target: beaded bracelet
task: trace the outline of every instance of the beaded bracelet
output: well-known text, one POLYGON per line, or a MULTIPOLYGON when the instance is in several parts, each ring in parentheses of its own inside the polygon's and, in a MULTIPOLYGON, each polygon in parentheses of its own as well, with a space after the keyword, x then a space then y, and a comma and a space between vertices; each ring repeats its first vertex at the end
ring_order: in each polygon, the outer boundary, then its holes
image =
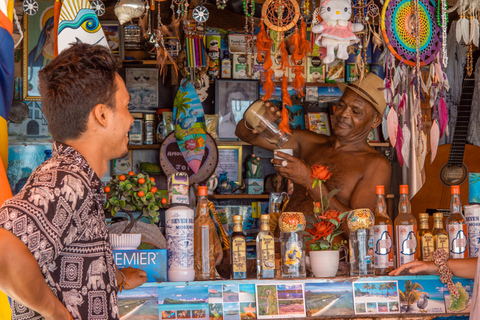
POLYGON ((125 282, 125 277, 124 273, 120 270, 118 271, 121 273, 122 277, 122 282, 118 285, 116 289, 118 289, 115 291, 119 291, 117 292, 121 293, 124 287, 125 286, 129 286, 128 283, 125 282))
POLYGON ((450 269, 446 266, 446 262, 448 258, 447 253, 444 249, 437 249, 434 254, 434 261, 435 265, 439 268, 440 279, 442 283, 447 284, 447 287, 451 295, 458 299, 460 295, 456 287, 451 279, 453 275, 450 269))

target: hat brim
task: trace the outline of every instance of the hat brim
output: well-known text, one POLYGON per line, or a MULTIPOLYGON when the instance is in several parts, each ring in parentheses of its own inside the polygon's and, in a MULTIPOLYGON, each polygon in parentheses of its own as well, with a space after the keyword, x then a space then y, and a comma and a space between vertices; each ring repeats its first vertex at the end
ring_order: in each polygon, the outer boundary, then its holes
POLYGON ((384 110, 385 110, 385 106, 381 107, 375 99, 366 92, 366 91, 359 87, 354 87, 347 84, 341 82, 337 82, 337 85, 342 92, 343 94, 347 88, 355 92, 368 102, 383 116, 384 110))

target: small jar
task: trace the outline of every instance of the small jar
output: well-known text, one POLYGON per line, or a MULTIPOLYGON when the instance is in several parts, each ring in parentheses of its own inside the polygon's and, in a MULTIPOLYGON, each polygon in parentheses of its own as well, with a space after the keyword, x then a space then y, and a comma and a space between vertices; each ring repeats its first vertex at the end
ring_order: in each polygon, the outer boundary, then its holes
POLYGON ((156 112, 156 143, 159 144, 164 140, 166 136, 164 118, 164 112, 168 112, 172 110, 168 109, 164 108, 165 109, 157 109, 156 112))
POLYGON ((153 114, 145 114, 144 121, 144 144, 147 145, 151 145, 154 143, 155 131, 155 115, 153 114))
POLYGON ((131 113, 131 115, 134 119, 129 133, 129 144, 132 145, 142 145, 143 143, 143 113, 131 113))

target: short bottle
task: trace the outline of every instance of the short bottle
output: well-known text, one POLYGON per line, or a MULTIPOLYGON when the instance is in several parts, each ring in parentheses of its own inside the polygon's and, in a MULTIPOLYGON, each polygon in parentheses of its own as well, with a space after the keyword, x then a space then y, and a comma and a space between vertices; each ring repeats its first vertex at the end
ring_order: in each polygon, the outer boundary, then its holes
POLYGON ((408 185, 400 185, 400 194, 398 215, 395 220, 394 224, 395 226, 397 259, 397 268, 404 264, 418 259, 417 223, 415 218, 411 212, 411 205, 408 196, 408 185))
POLYGON ((194 222, 194 254, 195 276, 195 280, 215 280, 215 225, 208 212, 207 186, 199 186, 198 189, 197 216, 194 222))
POLYGON ((223 58, 221 61, 221 78, 225 79, 229 79, 232 78, 232 61, 231 59, 228 51, 225 51, 224 54, 223 58))
POLYGON ((436 212, 433 214, 434 222, 433 229, 434 243, 434 247, 435 251, 439 249, 443 249, 448 255, 449 253, 449 245, 448 234, 444 228, 443 225, 443 213, 441 212, 436 212))
POLYGON ((446 227, 448 234, 449 240, 450 258, 454 259, 467 258, 469 257, 468 248, 468 227, 464 216, 462 213, 462 208, 460 198, 460 187, 457 185, 453 185, 451 188, 451 194, 450 215, 447 219, 446 223, 446 227))
POLYGON ((275 277, 275 247, 274 238, 270 230, 270 214, 262 214, 260 218, 261 229, 257 236, 256 241, 257 267, 257 279, 267 279, 275 277))
POLYGON ((231 255, 232 275, 233 279, 246 279, 246 238, 243 232, 242 227, 242 223, 243 217, 240 215, 233 215, 233 232, 231 236, 231 255))
POLYGON ((387 208, 385 198, 385 193, 383 184, 375 187, 376 195, 375 217, 374 234, 374 259, 375 275, 385 275, 392 270, 394 265, 393 252, 393 223, 387 213, 387 208))
POLYGON ((419 213, 420 226, 419 237, 420 247, 419 256, 419 260, 426 261, 434 261, 434 253, 435 249, 433 233, 429 228, 429 217, 428 213, 419 213))

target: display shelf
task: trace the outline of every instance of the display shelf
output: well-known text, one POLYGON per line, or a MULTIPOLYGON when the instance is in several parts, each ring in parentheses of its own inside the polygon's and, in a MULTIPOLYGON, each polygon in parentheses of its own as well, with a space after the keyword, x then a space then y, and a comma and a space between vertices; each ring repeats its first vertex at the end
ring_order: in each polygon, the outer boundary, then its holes
POLYGON ((128 149, 131 150, 151 150, 158 149, 160 148, 160 144, 154 144, 150 145, 128 145, 128 149))
POLYGON ((217 200, 236 199, 269 199, 270 195, 268 194, 251 195, 249 194, 216 194, 214 195, 208 195, 208 198, 212 200, 217 200))

